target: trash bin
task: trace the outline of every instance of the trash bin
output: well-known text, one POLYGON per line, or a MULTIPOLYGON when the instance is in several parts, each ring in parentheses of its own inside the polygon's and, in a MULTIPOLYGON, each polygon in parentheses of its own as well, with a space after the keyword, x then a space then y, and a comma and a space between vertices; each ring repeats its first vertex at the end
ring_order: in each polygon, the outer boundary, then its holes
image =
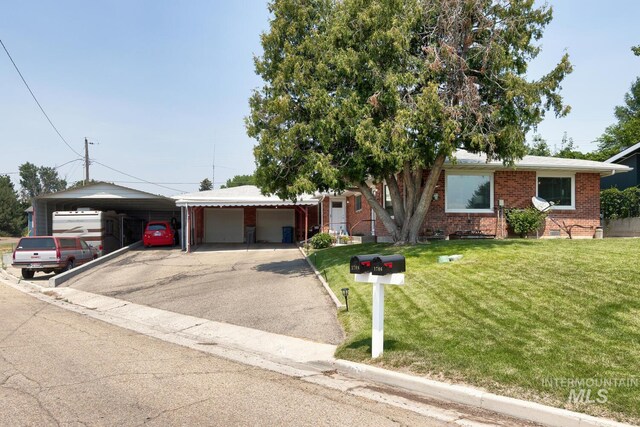
POLYGON ((285 226, 283 227, 282 228, 282 243, 293 243, 293 232, 294 228, 291 226, 285 226))
POLYGON ((248 226, 246 227, 245 228, 245 235, 246 243, 249 244, 253 244, 256 242, 255 237, 255 233, 256 227, 252 226, 248 226))

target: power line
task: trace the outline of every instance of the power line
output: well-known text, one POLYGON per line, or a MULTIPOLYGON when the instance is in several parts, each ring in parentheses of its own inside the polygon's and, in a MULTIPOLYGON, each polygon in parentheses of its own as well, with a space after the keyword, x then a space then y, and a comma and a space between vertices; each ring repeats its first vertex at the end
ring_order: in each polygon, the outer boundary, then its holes
POLYGON ((161 184, 148 181, 143 179, 121 171, 116 169, 97 161, 98 160, 93 160, 93 162, 113 171, 129 177, 137 180, 141 182, 153 185, 164 188, 169 190, 174 191, 181 193, 184 191, 182 190, 181 190, 165 186, 161 184))
POLYGON ((61 167, 71 163, 79 161, 83 161, 83 159, 79 158, 77 158, 61 164, 57 166, 54 166, 53 169, 57 169, 61 168, 61 167))
POLYGON ((21 72, 4 44, 0 38, 0 43, 13 65, 20 77, 38 106, 45 117, 60 138, 69 149, 77 155, 81 157, 81 154, 76 151, 66 140, 62 135, 57 128, 53 123, 45 111, 32 90, 23 76, 21 72))
MULTIPOLYGON (((153 184, 157 184, 176 185, 198 185, 201 183, 197 182, 157 182, 153 184)), ((146 181, 113 181, 111 182, 118 183, 130 183, 128 184, 137 183, 142 183, 146 181)))

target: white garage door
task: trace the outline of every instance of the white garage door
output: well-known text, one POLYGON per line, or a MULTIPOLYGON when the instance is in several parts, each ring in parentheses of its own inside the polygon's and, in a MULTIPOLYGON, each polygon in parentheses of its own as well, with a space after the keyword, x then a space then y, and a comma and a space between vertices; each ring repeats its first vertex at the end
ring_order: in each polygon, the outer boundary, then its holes
POLYGON ((259 242, 265 242, 282 243, 282 227, 287 226, 294 226, 295 218, 293 209, 257 209, 256 240, 259 242))
POLYGON ((205 209, 205 243, 242 243, 244 240, 244 209, 205 209))

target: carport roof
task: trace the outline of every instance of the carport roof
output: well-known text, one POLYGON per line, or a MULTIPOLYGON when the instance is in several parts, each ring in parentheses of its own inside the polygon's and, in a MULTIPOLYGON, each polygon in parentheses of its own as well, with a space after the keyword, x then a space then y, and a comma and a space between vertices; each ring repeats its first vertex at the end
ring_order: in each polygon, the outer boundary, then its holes
POLYGON ((129 209, 133 207, 139 209, 160 210, 175 209, 175 201, 171 198, 153 194, 109 183, 101 182, 73 188, 55 193, 39 196, 35 198, 35 202, 50 202, 71 203, 76 204, 80 207, 88 207, 99 210, 112 209, 129 209))
POLYGON ((258 187, 251 185, 250 185, 184 194, 172 197, 176 200, 176 206, 213 206, 217 207, 248 206, 314 206, 318 204, 318 199, 311 195, 306 194, 299 197, 298 201, 284 200, 274 195, 267 196, 262 194, 258 187))

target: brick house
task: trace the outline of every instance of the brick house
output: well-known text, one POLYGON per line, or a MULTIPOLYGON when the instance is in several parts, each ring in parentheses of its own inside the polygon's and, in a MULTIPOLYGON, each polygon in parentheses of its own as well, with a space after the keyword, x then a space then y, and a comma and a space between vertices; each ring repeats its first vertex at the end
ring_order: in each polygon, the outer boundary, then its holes
MULTIPOLYGON (((507 167, 497 161, 487 161, 485 156, 458 150, 455 161, 447 160, 438 182, 431 205, 422 228, 421 235, 426 236, 438 235, 446 237, 461 232, 472 232, 495 236, 499 238, 507 237, 509 232, 504 213, 505 209, 530 207, 532 197, 537 196, 555 203, 549 216, 561 223, 580 226, 573 229, 572 234, 574 238, 591 238, 600 223, 600 178, 630 171, 629 167, 624 165, 583 160, 533 156, 526 156, 513 167, 507 167)), ((389 241, 390 237, 382 222, 375 220, 375 213, 356 188, 339 194, 323 194, 320 199, 320 226, 322 230, 353 235, 376 235, 378 241, 389 241)), ((391 200, 384 182, 372 186, 376 199, 392 214, 391 200)), ((546 223, 539 233, 540 237, 566 237, 566 233, 548 217, 546 223)))

